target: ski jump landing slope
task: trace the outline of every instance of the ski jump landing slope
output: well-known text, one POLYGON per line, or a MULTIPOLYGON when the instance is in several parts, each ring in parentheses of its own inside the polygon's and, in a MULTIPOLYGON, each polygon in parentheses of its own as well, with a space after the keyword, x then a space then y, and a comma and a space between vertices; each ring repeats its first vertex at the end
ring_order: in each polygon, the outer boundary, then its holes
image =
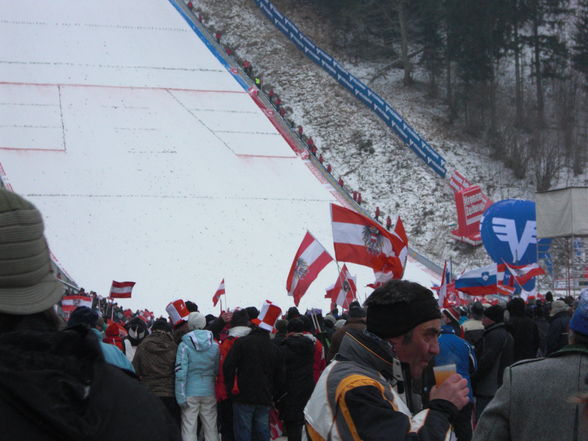
MULTIPOLYGON (((332 253, 329 203, 336 202, 332 188, 319 183, 309 169, 309 163, 296 156, 259 108, 194 33, 171 4, 164 0, 82 2, 73 0, 36 1, 32 0, 0 0, 0 172, 5 183, 37 205, 44 215, 48 240, 52 251, 64 269, 80 285, 106 296, 112 280, 137 282, 132 299, 119 301, 130 308, 150 308, 160 315, 168 302, 180 298, 193 300, 206 312, 213 312, 211 298, 221 279, 225 278, 228 307, 254 305, 259 307, 266 298, 287 309, 293 302, 286 296, 285 281, 294 255, 307 229, 332 253)), ((337 279, 337 267, 333 262, 323 271, 301 302, 301 307, 328 307, 323 290, 337 279)), ((406 277, 430 286, 435 278, 412 262, 406 277)), ((349 265, 362 287, 373 280, 371 269, 349 265)), ((361 289, 360 300, 370 289, 361 289)))

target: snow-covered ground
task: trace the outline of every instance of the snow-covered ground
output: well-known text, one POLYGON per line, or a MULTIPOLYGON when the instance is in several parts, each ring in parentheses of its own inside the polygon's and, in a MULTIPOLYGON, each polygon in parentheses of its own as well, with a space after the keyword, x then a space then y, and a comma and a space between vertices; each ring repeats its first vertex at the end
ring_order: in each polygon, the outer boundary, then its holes
MULTIPOLYGON (((167 1, 104 0, 92 3, 69 0, 55 0, 49 5, 37 0, 0 0, 0 36, 3 42, 0 51, 0 163, 4 181, 39 207, 45 218, 46 232, 52 251, 69 274, 79 285, 106 295, 112 280, 137 282, 132 299, 119 302, 134 309, 145 307, 161 314, 167 302, 180 298, 196 301, 204 312, 213 311, 211 298, 221 279, 225 278, 228 306, 259 306, 268 298, 286 309, 293 302, 286 296, 285 281, 296 250, 307 228, 332 252, 329 204, 335 201, 332 190, 319 182, 309 169, 308 162, 298 158, 245 91, 240 87, 167 1)), ((328 307, 323 290, 335 281, 338 270, 333 262, 324 270, 301 302, 301 307, 328 307)), ((396 191, 413 193, 410 200, 420 199, 415 189, 426 184, 425 192, 441 191, 438 183, 430 178, 399 183, 396 191)), ((412 261, 405 277, 429 286, 438 280, 412 261)), ((361 287, 373 280, 371 269, 349 265, 361 287)), ((381 168, 384 192, 390 178, 381 168)), ((368 289, 361 288, 359 296, 362 300, 368 289)), ((415 216, 405 216, 413 226, 415 216)), ((389 139, 390 148, 401 149, 389 139)), ((375 131, 384 129, 372 122, 375 131)))

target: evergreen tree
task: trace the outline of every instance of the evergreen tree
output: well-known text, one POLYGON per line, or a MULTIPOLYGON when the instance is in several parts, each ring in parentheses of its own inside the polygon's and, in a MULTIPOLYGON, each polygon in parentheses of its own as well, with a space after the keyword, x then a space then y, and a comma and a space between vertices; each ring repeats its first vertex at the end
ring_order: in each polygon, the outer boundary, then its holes
POLYGON ((583 74, 588 80, 588 0, 579 0, 577 7, 575 30, 573 34, 573 51, 572 60, 574 69, 583 74))

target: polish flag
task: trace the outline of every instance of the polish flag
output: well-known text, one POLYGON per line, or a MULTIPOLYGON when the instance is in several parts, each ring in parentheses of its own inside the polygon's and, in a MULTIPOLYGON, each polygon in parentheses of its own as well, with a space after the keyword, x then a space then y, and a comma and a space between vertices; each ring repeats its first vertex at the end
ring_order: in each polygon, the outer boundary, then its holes
POLYGON ((335 303, 345 309, 348 309, 349 305, 356 297, 357 290, 356 285, 356 279, 349 272, 345 264, 343 265, 336 282, 333 286, 328 289, 325 298, 330 298, 334 304, 335 303))
POLYGON ((77 307, 85 306, 91 308, 92 306, 92 298, 87 296, 75 295, 65 296, 61 299, 62 310, 65 313, 70 313, 74 311, 77 307))
POLYGON ((505 265, 516 281, 521 287, 524 285, 534 277, 545 274, 545 271, 536 263, 525 265, 518 266, 516 265, 511 265, 504 262, 505 265))
POLYGON ((217 290, 213 296, 212 300, 213 302, 213 306, 216 306, 220 298, 220 296, 225 294, 225 285, 224 278, 223 278, 217 290))
POLYGON ((132 290, 136 282, 121 282, 113 281, 110 292, 110 298, 131 298, 132 290))
POLYGON ((308 232, 307 232, 294 258, 287 280, 286 288, 289 296, 293 296, 295 305, 298 306, 301 298, 305 293, 310 285, 316 278, 322 269, 333 260, 323 246, 308 232))
POLYGON ((332 228, 336 260, 344 262, 349 262, 370 267, 374 270, 377 285, 391 279, 402 279, 408 251, 408 240, 402 222, 399 217, 393 231, 389 232, 378 223, 354 211, 336 205, 331 203, 332 228))

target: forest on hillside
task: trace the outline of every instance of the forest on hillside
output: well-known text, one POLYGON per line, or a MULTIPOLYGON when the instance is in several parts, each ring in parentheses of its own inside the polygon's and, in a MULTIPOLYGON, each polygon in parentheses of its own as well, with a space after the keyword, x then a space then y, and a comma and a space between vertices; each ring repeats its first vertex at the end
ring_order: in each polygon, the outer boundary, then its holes
POLYGON ((327 20, 334 32, 330 33, 330 44, 350 57, 363 61, 385 61, 384 67, 374 74, 372 82, 396 67, 403 69, 403 82, 409 88, 414 79, 413 73, 416 68, 425 70, 430 97, 445 100, 447 121, 470 135, 480 139, 494 158, 502 161, 518 178, 534 181, 537 191, 548 190, 562 175, 577 176, 586 172, 588 152, 588 0, 482 0, 474 2, 465 0, 309 0, 307 4, 320 11, 320 20, 327 20))

